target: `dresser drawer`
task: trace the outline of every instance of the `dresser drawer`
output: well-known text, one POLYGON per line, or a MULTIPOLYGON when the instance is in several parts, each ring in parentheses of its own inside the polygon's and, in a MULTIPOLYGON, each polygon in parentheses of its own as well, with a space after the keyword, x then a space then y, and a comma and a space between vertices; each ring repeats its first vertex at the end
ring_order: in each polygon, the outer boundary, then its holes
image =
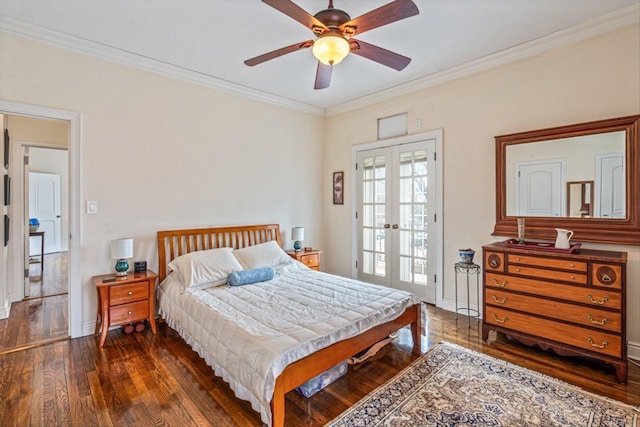
POLYGON ((600 286, 609 288, 622 289, 622 267, 619 265, 614 265, 594 263, 592 265, 592 284, 595 286, 600 286))
POLYGON ((110 305, 114 306, 131 302, 138 301, 149 298, 149 294, 148 289, 149 285, 147 281, 138 283, 122 285, 115 285, 110 288, 110 305))
POLYGON ((570 272, 564 271, 548 270, 540 268, 530 267, 518 265, 513 265, 509 264, 507 271, 508 273, 513 274, 524 275, 534 277, 554 280, 586 285, 587 283, 587 275, 582 273, 570 272))
POLYGON ((486 306, 486 323, 491 324, 555 341, 587 350, 615 357, 622 357, 622 340, 620 336, 600 330, 593 330, 546 319, 542 319, 532 315, 518 313, 503 309, 490 306, 486 306))
POLYGON ((319 265, 319 255, 317 254, 312 254, 308 255, 303 255, 300 257, 300 261, 308 267, 311 268, 318 267, 319 265))
POLYGON ((565 300, 594 306, 595 307, 617 310, 622 310, 622 297, 621 293, 614 290, 606 289, 598 287, 574 286, 520 277, 509 276, 501 274, 485 273, 485 282, 487 289, 492 288, 501 288, 504 290, 516 291, 546 297, 565 300))
POLYGON ((587 272, 587 262, 572 260, 550 258, 546 258, 516 254, 508 254, 508 260, 509 264, 521 264, 546 268, 561 269, 585 273, 587 272))
POLYGON ((110 325, 114 325, 142 320, 149 318, 149 304, 148 300, 144 300, 112 307, 109 309, 110 321, 110 325))
POLYGON ((622 332, 621 319, 621 313, 618 311, 609 311, 593 307, 579 305, 507 292, 502 290, 487 288, 485 294, 485 303, 491 305, 507 309, 521 311, 565 321, 615 332, 622 332))

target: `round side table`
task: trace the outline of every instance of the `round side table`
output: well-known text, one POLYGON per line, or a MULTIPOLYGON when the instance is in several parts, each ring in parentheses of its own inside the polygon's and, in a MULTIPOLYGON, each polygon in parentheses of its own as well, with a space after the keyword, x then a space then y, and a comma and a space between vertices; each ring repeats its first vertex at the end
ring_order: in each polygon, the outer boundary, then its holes
POLYGON ((479 302, 479 284, 480 266, 473 263, 465 263, 459 262, 454 265, 455 273, 455 294, 456 316, 456 321, 458 318, 458 313, 465 312, 468 318, 468 326, 470 329, 471 322, 471 318, 475 318, 479 324, 480 319, 479 302), (466 285, 467 301, 466 305, 459 305, 458 300, 458 275, 463 273, 466 277, 466 285), (470 275, 472 278, 475 274, 476 286, 476 308, 472 308, 470 305, 470 275))

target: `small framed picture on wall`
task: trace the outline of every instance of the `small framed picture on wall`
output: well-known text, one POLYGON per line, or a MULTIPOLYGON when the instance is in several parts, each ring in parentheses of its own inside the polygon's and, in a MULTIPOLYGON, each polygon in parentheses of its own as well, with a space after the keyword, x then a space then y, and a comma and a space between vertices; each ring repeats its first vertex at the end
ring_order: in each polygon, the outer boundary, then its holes
POLYGON ((338 205, 344 205, 344 172, 340 171, 341 172, 333 172, 333 204, 338 205))

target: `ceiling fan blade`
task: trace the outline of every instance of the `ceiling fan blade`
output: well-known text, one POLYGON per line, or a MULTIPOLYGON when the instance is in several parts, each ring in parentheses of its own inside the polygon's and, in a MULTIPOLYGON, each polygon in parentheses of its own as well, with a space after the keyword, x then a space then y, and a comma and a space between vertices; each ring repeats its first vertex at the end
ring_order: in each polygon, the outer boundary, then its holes
POLYGON ((313 31, 315 26, 321 28, 323 32, 329 29, 323 24, 323 23, 290 0, 261 0, 266 4, 272 7, 295 20, 302 24, 309 29, 313 31))
POLYGON ((245 64, 249 66, 254 66, 275 58, 279 57, 292 52, 313 46, 313 40, 308 40, 303 42, 298 43, 269 52, 258 56, 244 61, 245 64))
POLYGON ((324 64, 318 60, 318 64, 314 88, 315 90, 328 88, 330 86, 331 78, 333 67, 329 65, 324 64))
POLYGON ((352 36, 356 34, 361 34, 367 31, 419 14, 419 10, 412 0, 394 0, 394 1, 364 14, 345 23, 340 26, 340 30, 348 36, 352 36))
POLYGON ((379 63, 399 71, 403 70, 411 61, 411 58, 406 57, 390 51, 368 43, 350 38, 351 49, 351 53, 355 54, 379 63))

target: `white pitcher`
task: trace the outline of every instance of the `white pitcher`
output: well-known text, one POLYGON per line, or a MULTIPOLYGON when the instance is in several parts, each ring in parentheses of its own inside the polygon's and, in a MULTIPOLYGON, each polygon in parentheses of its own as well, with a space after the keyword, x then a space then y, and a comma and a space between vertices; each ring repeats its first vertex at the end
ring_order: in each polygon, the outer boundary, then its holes
POLYGON ((574 233, 570 230, 556 228, 557 236, 555 244, 555 248, 566 249, 570 248, 570 239, 574 233))

